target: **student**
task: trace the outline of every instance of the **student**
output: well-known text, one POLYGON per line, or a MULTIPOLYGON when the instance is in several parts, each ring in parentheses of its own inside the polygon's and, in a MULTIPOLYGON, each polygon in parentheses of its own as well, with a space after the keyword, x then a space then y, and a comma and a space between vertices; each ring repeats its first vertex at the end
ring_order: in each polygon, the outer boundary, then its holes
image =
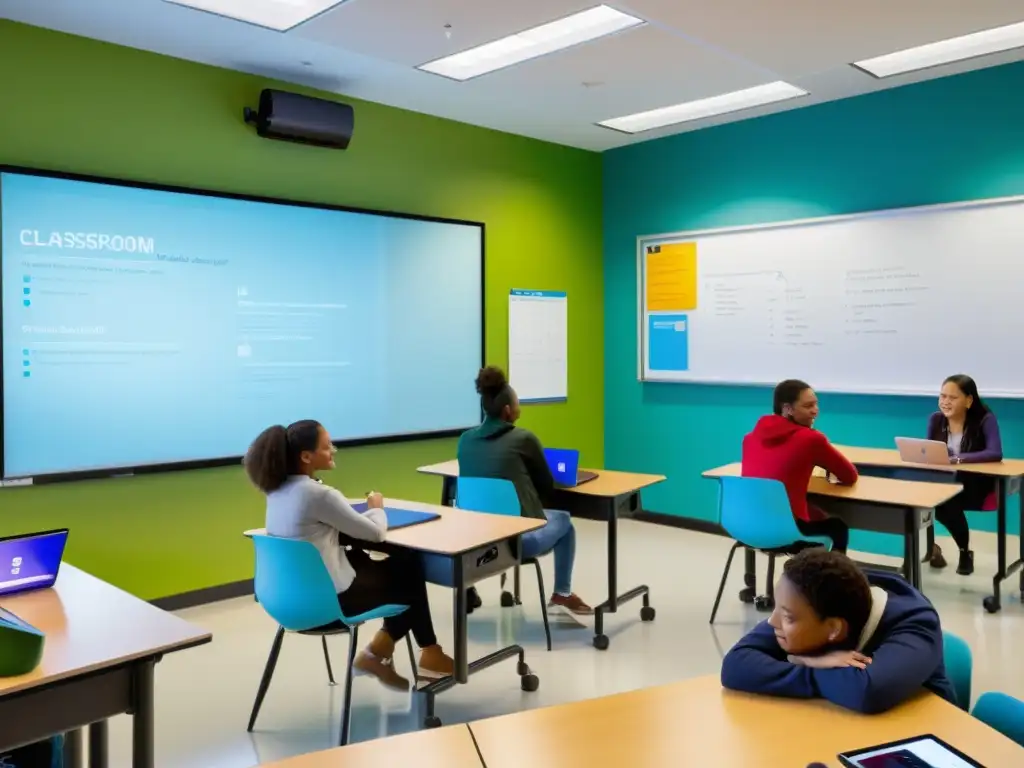
POLYGON ((866 714, 881 713, 897 705, 924 688, 956 705, 955 693, 944 669, 942 633, 938 614, 925 597, 897 575, 879 572, 865 573, 845 555, 817 547, 803 551, 786 562, 775 591, 775 609, 768 620, 759 624, 725 655, 721 675, 723 687, 735 690, 794 698, 823 698, 843 707, 866 714))
MULTIPOLYGON (((940 441, 946 444, 952 462, 956 464, 1002 461, 1002 449, 1000 432, 996 417, 981 399, 976 383, 969 375, 957 374, 947 378, 942 385, 939 398, 939 410, 929 417, 926 439, 940 441)), ((990 478, 969 473, 958 473, 957 482, 963 485, 963 492, 936 509, 936 518, 947 528, 959 548, 958 574, 968 575, 974 572, 974 553, 970 549, 970 536, 965 510, 994 509, 993 496, 995 482, 990 478)), ((944 568, 947 564, 940 547, 935 543, 923 560, 935 568, 944 568)))
MULTIPOLYGON (((514 483, 520 503, 522 516, 547 520, 546 526, 521 536, 523 558, 532 558, 554 550, 555 582, 550 604, 580 615, 591 615, 594 610, 570 590, 576 543, 575 530, 567 511, 545 509, 544 502, 554 492, 555 482, 538 438, 528 430, 514 425, 521 413, 518 398, 501 369, 491 366, 481 369, 477 377, 476 386, 485 418, 481 425, 466 432, 460 438, 457 451, 460 476, 506 479, 514 483)), ((481 601, 475 592, 470 596, 471 604, 478 607, 481 601)))
POLYGON ((830 517, 807 501, 807 489, 814 467, 821 467, 835 477, 840 484, 852 486, 858 479, 858 471, 843 455, 832 446, 824 435, 812 428, 820 410, 814 389, 803 381, 787 379, 776 386, 773 397, 773 415, 763 416, 742 442, 742 476, 778 480, 785 485, 797 526, 802 533, 809 536, 824 535, 832 539, 835 551, 846 552, 850 530, 843 521, 830 517))
POLYGON ((437 679, 454 674, 454 661, 441 650, 434 632, 420 559, 414 555, 393 554, 384 560, 372 560, 365 556, 349 556, 339 544, 339 535, 369 542, 382 542, 388 527, 380 493, 370 494, 366 500, 369 508, 365 515, 355 511, 340 491, 316 481, 316 472, 333 469, 335 449, 325 428, 314 420, 302 420, 287 426, 270 426, 255 439, 244 458, 245 469, 252 483, 266 494, 266 530, 270 536, 311 542, 318 550, 337 590, 339 605, 346 616, 354 616, 387 604, 409 605, 408 611, 387 619, 366 648, 355 658, 354 667, 359 673, 375 676, 384 686, 401 691, 409 690, 409 681, 398 674, 393 665, 394 645, 411 631, 420 648, 419 675, 437 679))

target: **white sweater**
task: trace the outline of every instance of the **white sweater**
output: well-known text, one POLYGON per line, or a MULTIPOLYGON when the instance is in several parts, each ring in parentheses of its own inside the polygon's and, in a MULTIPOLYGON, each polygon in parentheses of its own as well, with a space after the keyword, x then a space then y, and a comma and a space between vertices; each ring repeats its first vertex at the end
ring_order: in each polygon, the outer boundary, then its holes
POLYGON ((311 542, 320 553, 337 591, 341 593, 348 589, 355 577, 355 572, 338 541, 338 532, 354 538, 371 542, 383 542, 387 529, 386 513, 381 509, 370 509, 365 514, 357 512, 339 491, 304 475, 296 475, 289 478, 283 486, 267 495, 266 528, 268 535, 311 542))

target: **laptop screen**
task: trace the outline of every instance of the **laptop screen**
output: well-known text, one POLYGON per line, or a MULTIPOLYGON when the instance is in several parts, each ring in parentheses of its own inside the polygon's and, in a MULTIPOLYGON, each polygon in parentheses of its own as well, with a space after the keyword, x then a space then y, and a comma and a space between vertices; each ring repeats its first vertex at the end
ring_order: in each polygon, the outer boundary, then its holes
POLYGON ((567 449, 545 448, 544 451, 547 462, 556 481, 563 484, 575 484, 577 480, 577 473, 579 461, 579 452, 574 449, 567 449))
POLYGON ((63 556, 68 533, 67 529, 21 535, 0 540, 0 595, 11 594, 31 590, 51 587, 55 583, 63 556))

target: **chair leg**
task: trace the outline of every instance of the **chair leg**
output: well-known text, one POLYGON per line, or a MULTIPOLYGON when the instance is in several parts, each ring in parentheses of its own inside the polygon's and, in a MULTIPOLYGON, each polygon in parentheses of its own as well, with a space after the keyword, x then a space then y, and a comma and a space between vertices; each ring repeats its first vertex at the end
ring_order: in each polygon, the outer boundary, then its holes
POLYGON ((520 564, 517 563, 514 568, 514 588, 513 593, 516 606, 522 604, 521 597, 521 573, 520 564))
POLYGON ((274 639, 259 686, 247 728, 248 733, 252 731, 271 681, 277 663, 285 632, 284 627, 279 627, 274 639))
POLYGON ((406 634, 407 645, 410 662, 414 682, 418 677, 418 665, 416 660, 412 643, 411 632, 406 634))
POLYGON ((332 666, 327 643, 327 635, 321 635, 324 656, 329 678, 329 686, 335 686, 336 682, 333 673, 332 666))
POLYGON ((552 651, 552 641, 547 606, 545 589, 541 567, 539 560, 534 560, 533 563, 535 567, 539 591, 540 601, 548 651, 552 651))
POLYGON ((354 674, 353 670, 358 644, 358 633, 359 625, 350 626, 350 644, 349 648, 346 679, 341 717, 340 738, 340 746, 346 746, 349 740, 350 730, 350 717, 352 686, 354 674))
POLYGON ((717 612, 730 570, 733 559, 736 552, 742 545, 737 541, 730 550, 716 597, 714 603, 709 622, 710 624, 714 623, 717 612))

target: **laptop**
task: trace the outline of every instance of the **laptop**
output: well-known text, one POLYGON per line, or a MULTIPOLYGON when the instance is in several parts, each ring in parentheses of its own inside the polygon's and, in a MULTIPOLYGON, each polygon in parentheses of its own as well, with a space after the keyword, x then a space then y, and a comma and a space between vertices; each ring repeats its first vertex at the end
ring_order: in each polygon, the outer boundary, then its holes
MULTIPOLYGON (((441 517, 438 513, 387 507, 384 509, 387 520, 388 530, 395 530, 431 521, 441 517)), ((351 505, 353 509, 361 514, 369 510, 366 501, 351 505)))
POLYGON ((63 557, 69 530, 62 529, 0 538, 0 595, 9 595, 51 587, 55 584, 63 557))
POLYGON ((941 465, 950 465, 950 459, 946 443, 938 441, 916 438, 896 437, 895 441, 902 461, 911 463, 941 465))
POLYGON ((597 478, 598 473, 579 470, 579 451, 574 449, 545 448, 544 451, 546 460, 558 486, 568 488, 574 487, 597 478))

